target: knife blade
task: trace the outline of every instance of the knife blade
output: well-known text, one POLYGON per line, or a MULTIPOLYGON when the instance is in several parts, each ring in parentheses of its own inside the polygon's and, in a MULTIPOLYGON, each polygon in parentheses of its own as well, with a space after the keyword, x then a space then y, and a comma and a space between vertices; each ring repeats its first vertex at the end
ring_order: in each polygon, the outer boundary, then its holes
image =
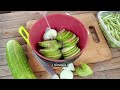
POLYGON ((37 60, 45 69, 49 74, 51 77, 51 79, 57 79, 59 78, 55 78, 57 74, 55 72, 52 68, 52 66, 51 66, 40 58, 38 56, 33 50, 32 53, 33 55, 37 60))

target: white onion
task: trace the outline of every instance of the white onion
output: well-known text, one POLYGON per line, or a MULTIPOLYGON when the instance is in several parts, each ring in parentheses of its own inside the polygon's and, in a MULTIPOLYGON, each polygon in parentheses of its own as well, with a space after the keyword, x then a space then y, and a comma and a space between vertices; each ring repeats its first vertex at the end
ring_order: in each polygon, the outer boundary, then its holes
POLYGON ((47 28, 45 34, 44 32, 43 39, 46 40, 51 40, 56 39, 57 33, 58 32, 54 29, 47 28))
POLYGON ((72 72, 73 71, 67 70, 66 69, 64 70, 60 73, 60 79, 73 79, 73 75, 74 76, 72 72))
POLYGON ((63 67, 62 69, 73 71, 75 71, 75 68, 73 63, 71 63, 67 65, 69 66, 67 67, 63 67))

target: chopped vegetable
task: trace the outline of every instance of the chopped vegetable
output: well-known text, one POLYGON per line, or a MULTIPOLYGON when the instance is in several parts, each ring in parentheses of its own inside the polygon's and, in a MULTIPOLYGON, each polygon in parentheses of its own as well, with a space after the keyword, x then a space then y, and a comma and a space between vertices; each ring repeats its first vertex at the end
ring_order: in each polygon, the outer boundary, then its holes
POLYGON ((82 64, 81 67, 80 69, 80 67, 76 68, 76 69, 75 73, 80 76, 83 77, 89 76, 93 74, 93 72, 90 67, 86 64, 82 64))
POLYGON ((59 76, 57 74, 53 74, 55 75, 51 78, 54 79, 59 79, 59 76))
POLYGON ((68 70, 64 69, 66 70, 63 70, 60 74, 60 79, 73 79, 73 75, 72 71, 68 70))
POLYGON ((70 63, 70 65, 69 63, 67 67, 63 67, 62 69, 66 70, 75 71, 75 68, 73 63, 70 63))
MULTIPOLYGON (((54 40, 49 39, 51 40, 44 39, 44 41, 40 42, 38 42, 38 43, 41 48, 40 47, 39 52, 43 55, 48 58, 54 59, 58 59, 57 60, 62 58, 66 59, 67 58, 72 58, 70 57, 74 56, 80 52, 80 49, 77 45, 77 44, 79 41, 79 37, 78 37, 70 31, 68 31, 64 29, 60 30, 59 32, 55 31, 57 32, 57 36, 54 38, 53 38, 54 40)), ((47 27, 47 31, 45 33, 50 30, 53 30, 48 28, 47 27)))

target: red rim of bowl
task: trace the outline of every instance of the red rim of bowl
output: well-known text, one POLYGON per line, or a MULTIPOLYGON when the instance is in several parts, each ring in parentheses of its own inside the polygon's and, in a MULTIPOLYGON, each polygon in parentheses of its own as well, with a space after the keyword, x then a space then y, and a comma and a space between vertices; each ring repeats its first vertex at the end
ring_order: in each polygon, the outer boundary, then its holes
MULTIPOLYGON (((33 48, 31 44, 31 40, 29 40, 30 42, 30 44, 32 48, 32 51, 33 49, 35 53, 40 57, 46 60, 54 62, 61 62, 68 61, 75 58, 76 57, 82 54, 85 48, 87 47, 88 43, 88 30, 84 24, 79 20, 73 17, 73 16, 69 16, 74 19, 75 19, 84 27, 85 31, 87 34, 87 40, 85 45, 83 49, 81 49, 83 50, 79 52, 79 53, 72 57, 67 59, 63 59, 59 60, 60 59, 56 60, 55 60, 45 57, 36 51, 35 48, 33 48)), ((53 14, 46 16, 48 17, 54 15, 61 15, 68 16, 70 15, 62 14, 53 14)), ((32 27, 31 29, 34 28, 35 24, 39 22, 39 19, 32 27)), ((40 19, 40 20, 44 19, 44 17, 40 19)))

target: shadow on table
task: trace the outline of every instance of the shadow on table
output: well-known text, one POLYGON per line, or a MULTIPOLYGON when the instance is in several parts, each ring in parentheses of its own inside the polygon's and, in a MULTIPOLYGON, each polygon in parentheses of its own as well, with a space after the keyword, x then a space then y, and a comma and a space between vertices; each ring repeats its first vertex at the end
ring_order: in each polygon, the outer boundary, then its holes
POLYGON ((0 11, 0 14, 7 13, 13 12, 11 11, 0 11))

